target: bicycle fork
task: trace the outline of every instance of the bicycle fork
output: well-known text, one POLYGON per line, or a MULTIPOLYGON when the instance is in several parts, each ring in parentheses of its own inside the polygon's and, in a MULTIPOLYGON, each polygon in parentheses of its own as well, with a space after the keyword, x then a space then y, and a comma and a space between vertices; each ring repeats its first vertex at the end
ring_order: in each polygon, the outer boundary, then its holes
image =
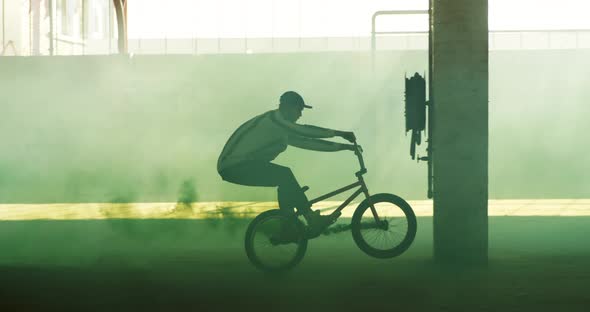
POLYGON ((367 187, 363 177, 361 176, 358 177, 358 178, 361 183, 361 187, 362 191, 366 197, 369 202, 370 208, 376 223, 376 224, 380 224, 380 220, 376 210, 374 204, 370 199, 370 195, 367 187))

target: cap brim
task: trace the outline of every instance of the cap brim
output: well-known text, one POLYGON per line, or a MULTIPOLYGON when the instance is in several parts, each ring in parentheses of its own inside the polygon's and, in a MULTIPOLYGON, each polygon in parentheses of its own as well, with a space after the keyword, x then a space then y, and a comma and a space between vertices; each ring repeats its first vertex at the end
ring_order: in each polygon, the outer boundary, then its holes
POLYGON ((303 107, 305 108, 309 108, 310 109, 314 107, 304 104, 303 107))

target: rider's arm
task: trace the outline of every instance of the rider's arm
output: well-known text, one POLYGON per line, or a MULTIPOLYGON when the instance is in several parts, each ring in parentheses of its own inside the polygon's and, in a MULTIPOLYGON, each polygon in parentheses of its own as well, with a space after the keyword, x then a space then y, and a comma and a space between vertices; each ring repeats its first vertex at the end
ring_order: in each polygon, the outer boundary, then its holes
POLYGON ((338 143, 324 140, 308 138, 294 135, 288 137, 288 144, 296 147, 309 150, 331 152, 336 151, 347 150, 351 150, 351 145, 338 143))
POLYGON ((334 130, 315 126, 307 125, 302 125, 287 121, 282 116, 278 110, 272 112, 270 116, 272 121, 279 126, 283 128, 291 135, 310 138, 329 138, 340 135, 341 131, 334 130))

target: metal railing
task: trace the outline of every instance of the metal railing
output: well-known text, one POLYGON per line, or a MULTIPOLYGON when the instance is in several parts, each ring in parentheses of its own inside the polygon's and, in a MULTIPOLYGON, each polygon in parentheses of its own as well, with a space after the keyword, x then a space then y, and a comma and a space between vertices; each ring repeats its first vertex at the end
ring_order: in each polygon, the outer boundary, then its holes
MULTIPOLYGON (((296 53, 342 51, 363 52, 372 50, 371 36, 364 37, 327 37, 305 38, 250 38, 246 41, 242 38, 197 38, 129 39, 129 53, 138 54, 179 54, 188 55, 211 54, 246 54, 269 53, 296 53)), ((490 50, 543 50, 566 49, 590 49, 590 30, 559 30, 555 31, 539 30, 503 30, 489 32, 490 50)), ((90 39, 82 40, 74 38, 55 36, 54 41, 54 55, 105 55, 117 53, 117 39, 90 39)), ((374 51, 417 50, 428 50, 428 32, 415 31, 413 32, 388 32, 387 34, 379 33, 375 40, 374 51)), ((21 56, 29 56, 30 52, 15 43, 17 54, 21 56)), ((49 46, 40 49, 41 55, 50 55, 49 46)), ((5 54, 12 55, 12 45, 5 54)))
POLYGON ((371 50, 374 52, 376 49, 376 35, 380 35, 411 34, 421 34, 425 33, 428 34, 428 31, 402 31, 404 32, 396 31, 382 31, 378 32, 376 29, 376 23, 377 17, 385 15, 420 15, 429 14, 429 10, 390 10, 388 11, 379 11, 375 12, 372 16, 371 33, 371 50))
MULTIPOLYGON (((490 49, 508 50, 529 49, 578 49, 582 48, 586 49, 590 49, 590 29, 514 29, 510 30, 489 30, 490 49), (541 44, 525 44, 526 38, 531 34, 541 35, 545 38, 537 41, 544 42, 541 44), (517 35, 516 45, 512 44, 498 44, 498 37, 505 36, 505 37, 517 35), (571 37, 568 43, 564 43, 562 39, 557 45, 553 43, 555 35, 573 35, 573 45, 571 41, 571 37)), ((371 21, 371 52, 378 50, 377 43, 377 35, 389 35, 397 36, 404 35, 406 39, 406 48, 410 48, 407 39, 412 35, 422 35, 426 41, 428 34, 428 30, 406 31, 377 31, 377 19, 379 16, 390 15, 398 16, 405 15, 429 15, 429 10, 390 10, 386 11, 378 11, 373 14, 371 21)), ((422 49, 428 49, 427 44, 422 49)))

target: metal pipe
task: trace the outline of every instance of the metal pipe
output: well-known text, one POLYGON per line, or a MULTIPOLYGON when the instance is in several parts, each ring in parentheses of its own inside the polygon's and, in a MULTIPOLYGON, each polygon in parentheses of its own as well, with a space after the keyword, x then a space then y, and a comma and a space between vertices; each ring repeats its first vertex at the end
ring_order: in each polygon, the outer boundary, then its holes
POLYGON ((126 13, 127 1, 123 0, 113 0, 117 19, 118 27, 118 50, 119 54, 127 54, 127 29, 126 31, 127 25, 127 15, 126 13))
MULTIPOLYGON (((56 34, 54 34, 54 55, 57 54, 59 54, 59 43, 58 36, 60 33, 58 30, 57 32, 58 28, 61 32, 61 27, 59 22, 55 27, 56 29, 56 34)), ((57 3, 55 3, 56 13, 57 11, 57 3)), ((57 12, 56 15, 57 17, 57 12)), ((63 20, 63 17, 62 18, 63 20)))
POLYGON ((5 20, 6 14, 4 14, 4 0, 2 0, 2 49, 3 47, 3 50, 6 45, 6 40, 5 25, 5 20))
POLYGON ((5 2, 6 1, 2 0, 2 46, 4 50, 5 44, 6 46, 5 39, 5 2))
POLYGON ((560 32, 585 32, 590 31, 590 27, 586 29, 521 29, 501 30, 497 30, 489 31, 489 33, 516 33, 514 32, 522 33, 526 33, 531 32, 529 33, 547 32, 551 33, 560 32))
POLYGON ((86 33, 85 35, 86 29, 85 21, 86 9, 86 2, 85 0, 81 0, 81 25, 82 45, 82 55, 85 55, 85 39, 86 33))
MULTIPOLYGON (((375 51, 377 48, 376 35, 414 34, 427 34, 432 35, 430 27, 428 31, 376 31, 376 21, 378 16, 385 15, 412 15, 427 14, 432 15, 432 10, 431 10, 433 3, 431 0, 428 10, 403 10, 381 11, 374 12, 371 21, 371 65, 374 71, 375 67, 375 51)), ((524 33, 529 32, 533 33, 542 32, 581 32, 590 31, 590 29, 515 29, 503 30, 489 31, 489 33, 524 33)))
POLYGON ((31 31, 32 41, 31 50, 31 54, 37 56, 41 54, 40 46, 41 42, 41 0, 35 0, 30 2, 32 3, 30 12, 31 16, 31 31))
POLYGON ((424 34, 429 32, 427 31, 384 31, 382 32, 375 32, 376 35, 383 34, 424 34))
MULTIPOLYGON (((372 19, 371 43, 372 55, 373 56, 376 49, 376 34, 378 34, 376 31, 376 17, 383 15, 407 15, 428 14, 430 10, 390 10, 388 11, 378 11, 373 14, 372 19)), ((379 34, 386 33, 384 32, 380 32, 379 34)), ((408 33, 407 31, 403 33, 408 33)))
POLYGON ((275 42, 275 0, 272 0, 271 5, 271 49, 274 54, 275 51, 275 46, 274 48, 275 42))
POLYGON ((373 69, 374 71, 376 44, 376 34, 415 34, 428 33, 428 92, 429 96, 428 107, 428 125, 427 130, 428 134, 427 157, 427 177, 428 189, 427 194, 428 198, 432 198, 433 194, 433 184, 432 145, 433 106, 434 100, 432 82, 432 76, 433 72, 432 63, 433 50, 432 52, 433 42, 432 34, 433 26, 433 20, 432 9, 434 0, 429 0, 429 10, 405 10, 383 11, 378 11, 373 14, 372 19, 371 44, 371 60, 373 69), (383 15, 418 15, 420 14, 428 14, 429 18, 428 31, 388 31, 376 32, 376 17, 383 15))
POLYGON ((301 31, 302 27, 302 23, 301 19, 302 13, 302 1, 300 0, 298 2, 298 50, 301 51, 302 45, 301 31))
POLYGON ((112 26, 113 25, 112 16, 113 3, 109 1, 108 14, 109 24, 108 33, 108 39, 109 47, 108 54, 111 54, 112 52, 112 39, 113 35, 112 26))
POLYGON ((54 56, 54 13, 53 0, 48 0, 49 16, 50 27, 49 36, 49 52, 50 56, 54 56))
POLYGON ((124 40, 125 48, 125 53, 128 53, 128 48, 129 50, 128 43, 128 0, 121 0, 123 5, 124 13, 125 28, 124 29, 124 36, 125 42, 124 40))
MULTIPOLYGON (((490 34, 499 33, 557 33, 586 32, 590 31, 590 28, 586 29, 522 29, 500 30, 493 30, 489 31, 490 34)), ((428 34, 430 31, 384 31, 382 32, 376 31, 375 34, 428 34)))
POLYGON ((32 42, 33 41, 32 34, 33 27, 32 22, 32 0, 29 0, 29 8, 28 12, 29 26, 29 56, 31 56, 33 55, 33 51, 32 42))

